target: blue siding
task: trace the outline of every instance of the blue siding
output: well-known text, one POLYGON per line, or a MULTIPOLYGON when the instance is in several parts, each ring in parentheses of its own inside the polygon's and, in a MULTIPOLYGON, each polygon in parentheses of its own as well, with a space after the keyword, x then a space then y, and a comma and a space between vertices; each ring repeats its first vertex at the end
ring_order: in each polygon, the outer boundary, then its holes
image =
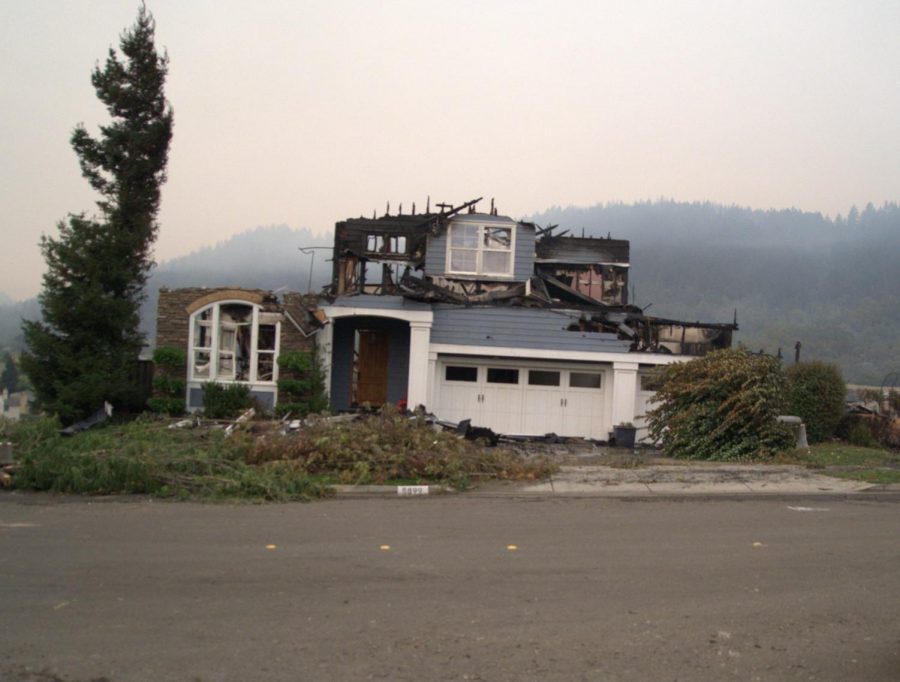
POLYGON ((441 304, 434 307, 434 319, 431 334, 431 343, 439 343, 496 347, 511 347, 566 351, 609 352, 628 352, 629 342, 618 339, 615 334, 572 331, 566 331, 567 326, 578 320, 578 315, 549 310, 497 306, 468 308, 441 304))
POLYGON ((271 391, 252 391, 250 393, 251 397, 257 401, 262 410, 268 413, 274 411, 275 393, 271 391))
POLYGON ((203 402, 202 388, 195 388, 191 387, 188 392, 188 404, 187 406, 189 410, 198 409, 202 408, 203 402))
POLYGON ((530 278, 534 273, 535 245, 535 230, 533 226, 528 225, 518 224, 516 231, 514 275, 515 281, 524 281, 530 278))
MULTIPOLYGON (((338 410, 345 410, 350 408, 354 335, 357 329, 385 329, 389 331, 387 398, 388 402, 395 403, 407 397, 410 341, 409 326, 407 322, 378 317, 360 316, 335 319, 332 344, 331 391, 331 405, 338 410)), ((373 296, 370 298, 387 298, 373 296)))
MULTIPOLYGON (((515 247, 513 274, 513 281, 524 281, 533 276, 535 252, 535 231, 532 225, 516 224, 515 247)), ((428 238, 424 269, 425 274, 429 276, 440 276, 446 274, 447 265, 446 261, 447 239, 446 231, 438 235, 430 235, 428 238)), ((477 216, 478 220, 485 223, 494 222, 513 225, 508 220, 490 216, 477 216)))

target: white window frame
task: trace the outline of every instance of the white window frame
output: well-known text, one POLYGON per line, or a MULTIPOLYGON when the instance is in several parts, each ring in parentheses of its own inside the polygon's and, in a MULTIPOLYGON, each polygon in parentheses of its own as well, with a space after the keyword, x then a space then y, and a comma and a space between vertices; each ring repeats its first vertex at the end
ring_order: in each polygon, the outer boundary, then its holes
POLYGON ((261 306, 247 301, 230 299, 215 302, 197 310, 190 315, 188 348, 189 356, 189 380, 193 382, 206 382, 252 384, 268 386, 276 384, 278 379, 278 366, 277 359, 280 353, 281 321, 275 321, 275 351, 258 349, 261 306), (251 326, 250 368, 247 380, 235 380, 236 364, 232 360, 232 378, 222 378, 218 376, 220 349, 220 306, 232 304, 252 307, 251 326), (210 347, 195 346, 195 331, 199 316, 209 309, 213 310, 209 324, 210 330, 210 347), (271 380, 258 380, 259 354, 273 354, 273 375, 271 380), (195 371, 195 355, 197 351, 210 353, 208 376, 198 376, 195 371))
POLYGON ((497 278, 508 279, 513 277, 515 268, 516 224, 512 223, 501 223, 464 220, 452 221, 447 231, 447 243, 445 259, 447 274, 462 275, 483 278, 497 278), (452 270, 452 253, 454 249, 452 241, 454 228, 477 226, 478 232, 476 247, 454 247, 457 249, 469 251, 476 251, 476 266, 474 270, 452 270), (509 253, 509 267, 507 272, 484 272, 483 255, 487 252, 509 253), (508 249, 487 248, 484 244, 485 229, 510 229, 510 244, 508 249))

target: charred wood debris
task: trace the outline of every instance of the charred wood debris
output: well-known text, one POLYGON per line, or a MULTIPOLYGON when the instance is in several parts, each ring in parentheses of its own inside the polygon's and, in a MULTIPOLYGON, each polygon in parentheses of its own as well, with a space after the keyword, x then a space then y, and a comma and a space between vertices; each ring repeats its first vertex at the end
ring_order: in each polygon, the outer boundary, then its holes
MULTIPOLYGON (((384 215, 351 219, 337 223, 334 240, 332 281, 323 294, 328 298, 365 294, 402 296, 415 301, 472 306, 515 306, 552 309, 569 313, 572 319, 568 331, 610 333, 631 343, 630 351, 670 354, 702 355, 711 350, 730 347, 733 332, 738 329, 737 313, 731 323, 702 323, 654 317, 628 301, 629 240, 575 236, 555 225, 541 227, 533 223, 517 222, 535 232, 534 273, 526 282, 476 277, 464 278, 424 272, 429 239, 445 234, 454 215, 477 214, 476 207, 482 197, 458 205, 440 204, 432 211, 429 198, 425 213, 417 213, 413 203, 411 212, 391 214, 389 203, 384 215)), ((498 216, 493 200, 488 216, 498 216)))

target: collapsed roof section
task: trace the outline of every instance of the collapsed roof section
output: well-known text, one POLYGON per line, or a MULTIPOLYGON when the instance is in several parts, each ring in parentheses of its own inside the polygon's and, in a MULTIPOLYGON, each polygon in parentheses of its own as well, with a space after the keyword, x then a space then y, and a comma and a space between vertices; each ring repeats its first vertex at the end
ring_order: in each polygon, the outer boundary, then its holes
POLYGON ((475 211, 480 198, 456 206, 437 204, 438 211, 395 215, 350 219, 336 223, 332 283, 327 293, 331 298, 358 295, 400 295, 416 301, 472 306, 494 305, 541 308, 567 312, 571 320, 567 332, 613 334, 630 342, 630 351, 698 355, 730 345, 738 323, 708 323, 677 321, 650 316, 628 301, 630 246, 629 240, 572 236, 555 225, 544 227, 498 215, 492 203, 488 214, 475 211))

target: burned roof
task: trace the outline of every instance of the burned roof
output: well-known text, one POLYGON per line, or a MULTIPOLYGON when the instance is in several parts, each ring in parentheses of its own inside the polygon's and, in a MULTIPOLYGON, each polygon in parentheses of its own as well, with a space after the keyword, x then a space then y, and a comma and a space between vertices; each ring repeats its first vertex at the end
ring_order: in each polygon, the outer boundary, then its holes
POLYGON ((559 236, 545 235, 536 243, 537 262, 555 262, 573 264, 597 264, 606 263, 629 264, 629 241, 620 239, 581 237, 559 236))

